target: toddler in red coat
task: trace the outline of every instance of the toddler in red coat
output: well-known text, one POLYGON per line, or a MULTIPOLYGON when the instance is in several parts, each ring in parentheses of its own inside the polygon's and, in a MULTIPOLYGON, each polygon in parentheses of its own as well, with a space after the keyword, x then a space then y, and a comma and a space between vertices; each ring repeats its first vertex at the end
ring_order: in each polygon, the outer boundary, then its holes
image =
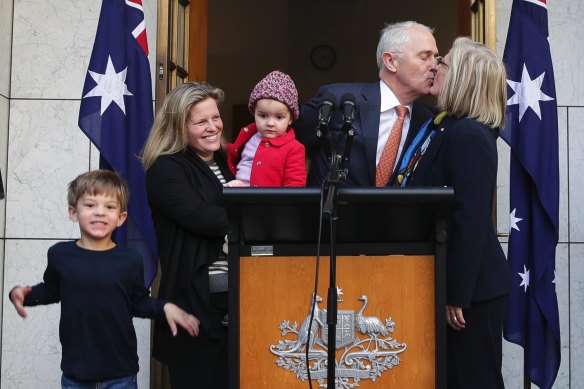
POLYGON ((248 106, 250 111, 255 116, 255 121, 242 129, 233 144, 228 144, 228 166, 237 179, 226 184, 232 186, 279 187, 304 187, 306 182, 305 148, 295 137, 294 131, 290 126, 293 120, 298 118, 299 113, 298 100, 298 94, 295 85, 290 76, 279 71, 272 71, 256 85, 251 93, 248 106))

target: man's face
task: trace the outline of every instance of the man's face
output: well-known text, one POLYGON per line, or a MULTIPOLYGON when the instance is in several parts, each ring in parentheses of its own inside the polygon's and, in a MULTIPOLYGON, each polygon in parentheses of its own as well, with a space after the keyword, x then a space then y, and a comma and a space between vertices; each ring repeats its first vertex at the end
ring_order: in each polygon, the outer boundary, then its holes
POLYGON ((433 83, 436 71, 436 57, 438 53, 436 42, 433 36, 427 29, 416 26, 412 26, 409 31, 409 39, 404 45, 399 53, 396 53, 394 63, 396 70, 395 77, 402 95, 406 101, 402 101, 402 103, 408 103, 429 94, 433 83))

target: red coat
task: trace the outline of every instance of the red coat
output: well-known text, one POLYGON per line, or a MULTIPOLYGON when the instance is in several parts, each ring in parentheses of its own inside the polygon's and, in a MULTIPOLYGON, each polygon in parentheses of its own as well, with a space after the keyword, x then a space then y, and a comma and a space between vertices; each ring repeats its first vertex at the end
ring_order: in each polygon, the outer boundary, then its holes
MULTIPOLYGON (((276 138, 262 138, 254 157, 250 179, 250 186, 255 187, 304 187, 306 183, 306 174, 305 151, 304 147, 295 137, 294 130, 290 126, 285 134, 276 138)), ((247 141, 257 132, 256 125, 252 123, 241 130, 237 138, 233 144, 228 144, 228 165, 231 171, 235 176, 237 165, 241 159, 241 154, 247 141)))

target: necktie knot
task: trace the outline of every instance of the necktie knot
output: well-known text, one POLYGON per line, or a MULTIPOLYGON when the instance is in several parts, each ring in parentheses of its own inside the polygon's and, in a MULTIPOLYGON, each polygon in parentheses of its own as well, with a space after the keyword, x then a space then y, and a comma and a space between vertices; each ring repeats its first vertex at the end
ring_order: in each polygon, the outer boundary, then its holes
POLYGON ((408 112, 408 108, 404 106, 399 105, 395 107, 395 109, 398 115, 398 120, 403 120, 408 112))

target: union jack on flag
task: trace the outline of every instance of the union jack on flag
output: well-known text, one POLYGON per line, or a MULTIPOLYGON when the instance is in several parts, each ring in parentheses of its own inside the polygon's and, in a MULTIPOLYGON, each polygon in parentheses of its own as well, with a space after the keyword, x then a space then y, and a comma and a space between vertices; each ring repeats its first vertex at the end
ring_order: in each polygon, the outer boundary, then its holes
POLYGON ((151 285, 157 270, 157 244, 146 195, 145 174, 138 157, 147 138, 153 122, 153 107, 150 65, 148 59, 148 47, 142 0, 103 0, 95 41, 84 85, 79 116, 79 126, 100 152, 100 168, 114 170, 128 182, 131 192, 127 222, 115 231, 114 238, 118 243, 127 245, 137 250, 144 257, 144 278, 147 285, 151 285))

